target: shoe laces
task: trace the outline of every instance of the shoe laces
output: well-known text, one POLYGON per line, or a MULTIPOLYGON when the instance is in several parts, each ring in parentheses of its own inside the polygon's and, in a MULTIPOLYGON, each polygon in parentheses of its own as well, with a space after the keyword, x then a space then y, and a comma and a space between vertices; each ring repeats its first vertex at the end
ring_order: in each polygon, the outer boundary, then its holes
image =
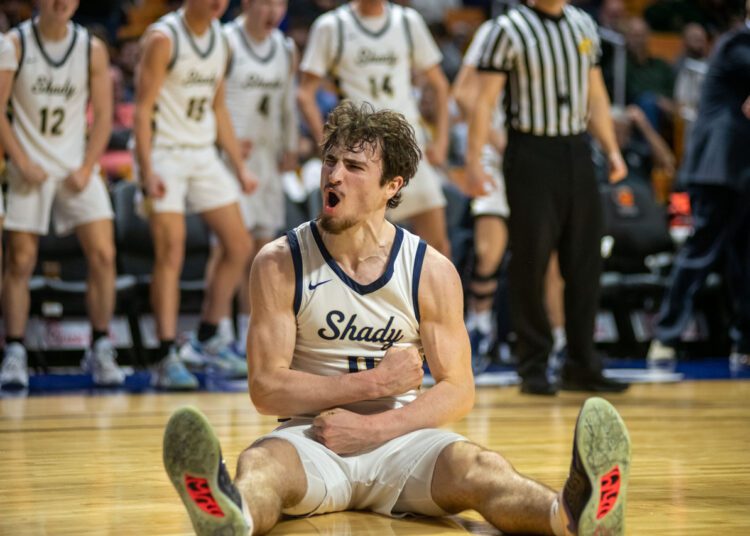
POLYGON ((573 520, 577 522, 591 494, 591 485, 583 467, 576 447, 574 447, 569 475, 564 485, 562 494, 564 503, 573 520))
POLYGON ((117 368, 116 358, 117 352, 113 346, 109 344, 102 344, 97 347, 94 352, 94 358, 98 366, 103 369, 110 369, 117 368))
POLYGON ((225 464, 223 457, 220 452, 220 462, 218 470, 218 476, 217 481, 220 488, 238 507, 242 508, 242 500, 239 491, 233 483, 225 464))
POLYGON ((5 357, 2 364, 2 368, 3 372, 8 373, 20 373, 25 371, 26 367, 26 357, 20 353, 8 353, 5 357))
POLYGON ((164 370, 171 375, 172 374, 187 374, 187 370, 184 364, 176 353, 170 352, 168 356, 164 360, 162 365, 164 370))

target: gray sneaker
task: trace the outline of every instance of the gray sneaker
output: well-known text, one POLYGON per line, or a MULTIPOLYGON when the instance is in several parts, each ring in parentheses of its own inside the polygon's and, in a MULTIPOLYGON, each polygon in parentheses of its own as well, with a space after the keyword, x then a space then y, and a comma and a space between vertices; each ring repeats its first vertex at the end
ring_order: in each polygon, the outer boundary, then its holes
POLYGON ((191 519, 195 532, 199 536, 229 535, 244 536, 251 533, 251 523, 243 513, 241 494, 233 484, 223 461, 219 442, 206 418, 196 408, 187 407, 177 410, 171 417, 165 430, 163 444, 163 463, 170 480, 177 491, 185 506, 191 519))
POLYGON ((117 352, 108 338, 104 337, 97 340, 92 348, 87 349, 85 354, 81 362, 81 367, 85 373, 90 373, 95 384, 101 386, 119 386, 124 384, 125 380, 125 373, 118 365, 116 361, 117 352))
POLYGON ((182 346, 179 351, 179 358, 192 370, 205 370, 226 378, 237 379, 247 378, 248 373, 246 357, 236 354, 230 341, 225 340, 218 334, 204 342, 198 341, 197 337, 193 337, 182 346))
POLYGON ((184 364, 180 359, 175 349, 172 349, 167 357, 161 361, 153 372, 151 378, 152 386, 160 389, 180 391, 189 391, 196 390, 199 386, 198 379, 188 371, 184 364))
POLYGON ((28 387, 29 381, 27 359, 27 353, 25 347, 19 343, 11 343, 5 347, 5 356, 0 369, 0 387, 7 389, 24 389, 28 387))
POLYGON ((628 431, 622 419, 614 407, 603 398, 594 397, 586 400, 579 414, 576 426, 570 472, 561 493, 562 505, 566 515, 566 534, 584 536, 604 535, 621 536, 625 535, 625 514, 628 477, 630 467, 631 449, 628 431))

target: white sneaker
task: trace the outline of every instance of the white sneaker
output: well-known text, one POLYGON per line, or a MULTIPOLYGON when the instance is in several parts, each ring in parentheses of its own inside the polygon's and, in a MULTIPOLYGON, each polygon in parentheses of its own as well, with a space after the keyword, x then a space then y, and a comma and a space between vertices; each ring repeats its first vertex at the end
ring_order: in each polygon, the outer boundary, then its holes
POLYGON ((649 370, 666 371, 674 371, 676 364, 676 352, 673 348, 664 344, 655 338, 651 343, 647 355, 647 367, 649 370))
POLYGON ((0 369, 0 384, 3 388, 18 389, 23 389, 28 387, 29 381, 27 359, 27 353, 25 347, 19 343, 11 343, 5 347, 5 356, 0 369))
POLYGON ((750 371, 750 354, 746 353, 741 353, 737 351, 733 351, 730 355, 729 360, 729 366, 731 375, 736 375, 742 372, 750 371))
POLYGON ((116 358, 117 352, 108 338, 102 337, 96 341, 93 347, 86 350, 86 352, 81 362, 81 367, 84 372, 92 374, 93 380, 96 385, 103 386, 119 386, 124 384, 125 378, 125 372, 117 365, 116 358))

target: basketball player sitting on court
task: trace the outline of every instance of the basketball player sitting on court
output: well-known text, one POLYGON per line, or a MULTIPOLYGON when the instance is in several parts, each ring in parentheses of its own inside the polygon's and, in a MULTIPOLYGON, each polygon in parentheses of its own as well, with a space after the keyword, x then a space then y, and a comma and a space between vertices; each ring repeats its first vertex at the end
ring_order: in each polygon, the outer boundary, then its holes
POLYGON ((233 484, 223 463, 219 443, 202 413, 190 408, 178 410, 169 421, 164 436, 164 467, 188 510, 197 534, 258 534, 268 532, 283 515, 301 516, 347 510, 368 510, 392 517, 410 513, 437 517, 473 508, 503 532, 553 535, 623 534, 630 447, 626 427, 614 408, 601 398, 587 399, 578 417, 570 476, 559 494, 517 473, 502 456, 438 427, 465 417, 473 405, 474 392, 468 336, 462 318, 461 282, 451 262, 416 236, 384 220, 386 207, 398 204, 400 193, 415 173, 421 155, 412 129, 400 113, 344 103, 333 110, 325 127, 321 181, 323 208, 319 219, 302 225, 263 248, 251 270, 252 314, 248 339, 250 396, 259 412, 289 418, 278 429, 259 439, 241 455, 233 484), (422 358, 426 360, 437 384, 422 392, 422 358))
POLYGON ((88 276, 86 301, 92 330, 92 342, 83 359, 82 366, 98 385, 121 385, 126 377, 115 361, 115 351, 108 337, 109 323, 114 310, 116 273, 112 206, 97 163, 108 143, 112 122, 112 89, 106 45, 70 20, 78 6, 78 0, 39 0, 39 15, 18 25, 8 36, 13 52, 0 71, 0 143, 9 155, 7 209, 5 224, 8 251, 3 289, 3 315, 6 333, 6 349, 0 377, 2 387, 23 388, 28 386, 27 354, 24 343, 30 301, 28 284, 36 263, 39 237, 48 233, 51 219, 58 235, 76 233, 87 261, 88 276), (87 129, 86 110, 90 102, 93 113, 93 124, 87 129), (12 124, 6 113, 12 108, 12 124))

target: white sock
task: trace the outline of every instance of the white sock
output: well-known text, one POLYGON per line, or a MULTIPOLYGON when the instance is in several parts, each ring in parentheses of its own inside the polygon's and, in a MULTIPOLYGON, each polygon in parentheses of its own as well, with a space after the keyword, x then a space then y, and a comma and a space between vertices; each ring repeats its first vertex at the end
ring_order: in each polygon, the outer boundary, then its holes
POLYGON ((249 326, 250 316, 242 313, 238 315, 238 335, 237 339, 238 347, 244 351, 246 351, 246 344, 247 334, 249 326))
POLYGON ((217 333, 222 341, 232 341, 234 338, 234 331, 232 323, 230 317, 222 317, 219 322, 218 325, 217 333))
POLYGON ((565 347, 567 343, 566 333, 564 327, 556 327, 552 329, 553 339, 553 351, 557 352, 561 350, 565 347))
POLYGON ((251 514, 244 498, 241 498, 241 504, 242 508, 243 516, 248 527, 248 531, 247 535, 250 536, 253 534, 254 526, 253 520, 251 514))
POLYGON ((492 310, 487 310, 485 311, 479 311, 475 313, 475 317, 476 325, 477 329, 483 333, 491 333, 492 329, 492 310))
POLYGON ((563 509, 560 503, 560 495, 558 495, 554 500, 551 506, 550 513, 550 522, 551 528, 555 536, 566 536, 564 514, 563 509))

